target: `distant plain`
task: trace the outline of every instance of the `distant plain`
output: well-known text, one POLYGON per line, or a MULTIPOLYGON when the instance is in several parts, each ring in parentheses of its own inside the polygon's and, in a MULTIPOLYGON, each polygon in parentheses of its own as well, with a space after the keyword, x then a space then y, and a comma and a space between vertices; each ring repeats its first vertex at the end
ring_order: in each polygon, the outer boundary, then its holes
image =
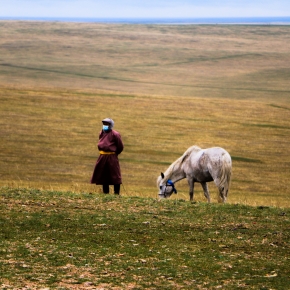
MULTIPOLYGON (((156 178, 163 171, 190 146, 195 144, 203 148, 217 146, 225 148, 231 154, 233 161, 233 176, 228 202, 233 203, 286 207, 290 206, 289 176, 290 172, 290 101, 290 26, 212 25, 137 25, 12 21, 0 21, 0 157, 0 185, 12 187, 25 187, 82 192, 100 193, 101 187, 89 184, 91 174, 98 155, 97 141, 103 117, 112 117, 115 121, 115 129, 121 133, 126 148, 120 156, 123 179, 122 195, 126 196, 157 197, 156 178)), ((179 191, 177 199, 188 199, 187 183, 183 181, 175 185, 179 191)), ((195 201, 205 201, 200 186, 196 186, 195 201)), ((215 185, 211 184, 210 188, 214 203, 216 192, 215 185)))

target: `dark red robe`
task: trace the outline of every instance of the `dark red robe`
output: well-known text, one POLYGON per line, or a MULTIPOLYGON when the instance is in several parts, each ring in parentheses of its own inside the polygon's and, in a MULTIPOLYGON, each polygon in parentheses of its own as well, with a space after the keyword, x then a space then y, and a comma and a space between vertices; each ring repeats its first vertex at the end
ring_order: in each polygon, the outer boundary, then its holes
POLYGON ((115 154, 100 154, 95 166, 93 174, 91 179, 91 183, 96 184, 109 184, 107 185, 122 184, 121 172, 119 163, 118 156, 123 150, 124 147, 122 141, 121 136, 116 130, 112 130, 106 134, 103 130, 100 132, 98 146, 99 151, 111 152, 115 152, 115 154))

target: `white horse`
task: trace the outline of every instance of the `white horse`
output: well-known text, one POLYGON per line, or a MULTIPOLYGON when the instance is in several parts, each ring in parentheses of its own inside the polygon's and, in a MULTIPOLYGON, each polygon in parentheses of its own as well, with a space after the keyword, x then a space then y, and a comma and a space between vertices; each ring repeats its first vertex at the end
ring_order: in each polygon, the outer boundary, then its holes
POLYGON ((201 183, 206 198, 210 203, 210 196, 207 184, 207 182, 214 181, 219 190, 220 197, 224 203, 226 201, 228 194, 231 176, 232 166, 231 156, 229 154, 224 148, 216 147, 206 149, 202 149, 197 146, 193 146, 188 148, 183 155, 170 165, 168 169, 157 178, 157 185, 159 189, 159 198, 166 198, 171 196, 173 192, 177 193, 174 183, 182 179, 187 178, 189 186, 189 192, 190 200, 193 201, 194 191, 194 183, 197 182, 201 183))

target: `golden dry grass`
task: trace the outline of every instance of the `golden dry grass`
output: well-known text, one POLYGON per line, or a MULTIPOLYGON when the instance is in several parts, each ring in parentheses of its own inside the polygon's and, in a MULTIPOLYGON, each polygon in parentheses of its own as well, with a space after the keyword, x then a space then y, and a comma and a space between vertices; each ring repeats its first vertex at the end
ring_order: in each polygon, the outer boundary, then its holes
MULTIPOLYGON (((26 22, 0 22, 0 120, 1 124, 0 163, 1 185, 34 187, 65 190, 99 192, 101 188, 88 184, 98 154, 96 145, 101 119, 108 116, 115 120, 116 128, 122 135, 125 145, 125 150, 120 157, 124 183, 123 194, 133 196, 157 196, 156 180, 159 173, 164 170, 190 146, 194 144, 204 147, 222 146, 233 156, 233 176, 229 203, 290 207, 288 179, 290 171, 289 142, 290 50, 286 44, 290 37, 290 26, 182 26, 120 25, 26 22)), ((187 198, 187 184, 183 181, 176 185, 179 190, 178 198, 187 198)), ((196 186, 196 200, 205 201, 200 188, 196 186)), ((216 193, 215 185, 210 184, 212 195, 216 193)))

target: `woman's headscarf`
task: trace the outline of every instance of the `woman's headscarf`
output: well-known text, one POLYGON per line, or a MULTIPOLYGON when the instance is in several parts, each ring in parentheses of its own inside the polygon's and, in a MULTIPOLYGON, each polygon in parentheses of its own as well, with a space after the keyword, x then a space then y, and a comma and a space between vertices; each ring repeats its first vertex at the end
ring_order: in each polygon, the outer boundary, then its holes
POLYGON ((110 124, 109 127, 111 130, 114 126, 114 122, 113 119, 107 118, 106 118, 102 120, 103 123, 106 122, 110 124))

